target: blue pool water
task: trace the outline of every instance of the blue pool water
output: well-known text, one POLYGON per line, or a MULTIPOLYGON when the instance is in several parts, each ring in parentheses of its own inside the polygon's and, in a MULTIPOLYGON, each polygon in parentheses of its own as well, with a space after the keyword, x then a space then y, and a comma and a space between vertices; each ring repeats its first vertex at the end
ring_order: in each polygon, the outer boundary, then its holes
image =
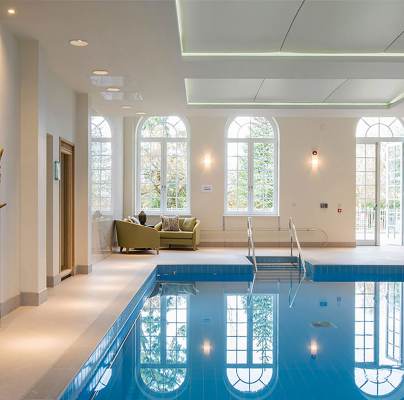
POLYGON ((303 284, 293 308, 288 308, 289 283, 257 282, 251 299, 247 295, 248 283, 236 280, 216 282, 212 281, 163 284, 159 291, 153 289, 156 283, 152 278, 145 284, 142 301, 130 305, 137 315, 125 316, 123 334, 105 352, 105 357, 91 373, 83 368, 76 380, 86 382, 77 397, 65 395, 61 398, 128 399, 362 399, 367 398, 402 399, 404 395, 403 342, 403 284, 399 282, 308 282, 303 284))

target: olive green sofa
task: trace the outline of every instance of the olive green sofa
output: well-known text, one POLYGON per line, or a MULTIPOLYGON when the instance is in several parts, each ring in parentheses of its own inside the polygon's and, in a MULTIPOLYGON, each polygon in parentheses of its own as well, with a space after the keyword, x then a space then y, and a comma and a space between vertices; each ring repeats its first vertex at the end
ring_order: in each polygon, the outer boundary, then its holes
POLYGON ((196 219, 195 224, 192 230, 183 230, 184 218, 179 218, 180 231, 162 231, 162 222, 158 223, 154 228, 159 231, 160 237, 160 247, 169 247, 178 245, 185 246, 191 246, 195 251, 200 242, 200 221, 196 219))
POLYGON ((154 249, 158 255, 159 254, 160 242, 160 234, 156 229, 133 223, 125 221, 119 220, 115 221, 116 227, 118 245, 120 248, 121 254, 125 248, 127 253, 128 253, 130 249, 154 249))

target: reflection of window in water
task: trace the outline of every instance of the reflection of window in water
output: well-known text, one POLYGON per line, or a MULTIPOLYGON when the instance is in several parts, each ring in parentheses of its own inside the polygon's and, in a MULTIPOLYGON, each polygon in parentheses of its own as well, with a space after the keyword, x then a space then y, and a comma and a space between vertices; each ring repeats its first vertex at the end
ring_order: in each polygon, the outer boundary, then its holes
POLYGON ((398 282, 381 283, 365 282, 357 282, 355 288, 355 381, 360 390, 366 394, 376 396, 386 396, 390 394, 401 385, 404 374, 402 368, 403 364, 402 343, 403 338, 402 331, 403 320, 402 315, 402 283, 398 282))
POLYGON ((274 356, 276 352, 276 338, 274 321, 276 320, 276 297, 272 295, 254 295, 249 303, 246 295, 226 295, 226 302, 227 319, 226 328, 226 367, 227 379, 234 389, 240 392, 257 392, 267 388, 274 375, 274 356))
POLYGON ((181 387, 185 380, 187 371, 186 365, 187 357, 187 312, 188 300, 186 296, 157 296, 147 300, 140 314, 140 332, 139 336, 140 344, 140 368, 139 370, 141 381, 146 390, 159 393, 166 393, 175 391, 181 387))

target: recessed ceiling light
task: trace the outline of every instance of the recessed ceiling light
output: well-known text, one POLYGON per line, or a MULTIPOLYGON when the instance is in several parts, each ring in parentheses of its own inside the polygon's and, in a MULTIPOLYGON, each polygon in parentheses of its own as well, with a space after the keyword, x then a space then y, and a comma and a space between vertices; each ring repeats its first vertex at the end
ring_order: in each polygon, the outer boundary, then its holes
POLYGON ((123 104, 122 109, 132 109, 132 106, 130 105, 124 105, 123 104))
POLYGON ((136 112, 136 115, 146 115, 146 112, 136 112))
POLYGON ((73 39, 68 42, 73 46, 78 47, 86 47, 88 44, 88 42, 84 40, 80 39, 73 39))
POLYGON ((117 87, 109 87, 105 89, 107 90, 105 91, 110 92, 120 92, 121 89, 117 87))
POLYGON ((110 73, 106 70, 103 70, 99 69, 101 70, 93 70, 92 73, 94 75, 101 76, 105 76, 109 74, 110 73))
POLYGON ((7 11, 8 15, 15 15, 16 13, 16 9, 14 8, 9 8, 7 11))

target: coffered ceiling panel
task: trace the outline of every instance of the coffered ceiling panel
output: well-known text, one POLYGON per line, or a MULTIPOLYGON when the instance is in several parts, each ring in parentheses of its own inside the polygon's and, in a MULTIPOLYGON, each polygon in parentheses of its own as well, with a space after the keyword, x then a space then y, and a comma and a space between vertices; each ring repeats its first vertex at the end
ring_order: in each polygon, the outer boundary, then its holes
POLYGON ((393 100, 404 92, 404 79, 355 79, 351 80, 348 80, 330 95, 327 101, 334 102, 344 102, 348 101, 357 102, 389 102, 393 100))
POLYGON ((291 22, 300 5, 301 0, 277 0, 265 1, 261 0, 235 1, 222 0, 208 1, 200 1, 178 0, 177 5, 182 34, 183 50, 189 52, 233 52, 237 51, 250 52, 276 51, 280 49, 291 22))
POLYGON ((243 102, 247 101, 252 102, 257 94, 263 79, 185 79, 188 101, 193 102, 243 102))
POLYGON ((256 98, 256 102, 321 102, 325 100, 331 92, 345 81, 342 79, 265 79, 256 98))
POLYGON ((300 10, 287 37, 283 50, 288 51, 335 52, 384 52, 392 42, 404 29, 404 1, 400 0, 377 1, 371 0, 350 1, 336 0, 306 0, 300 10))

